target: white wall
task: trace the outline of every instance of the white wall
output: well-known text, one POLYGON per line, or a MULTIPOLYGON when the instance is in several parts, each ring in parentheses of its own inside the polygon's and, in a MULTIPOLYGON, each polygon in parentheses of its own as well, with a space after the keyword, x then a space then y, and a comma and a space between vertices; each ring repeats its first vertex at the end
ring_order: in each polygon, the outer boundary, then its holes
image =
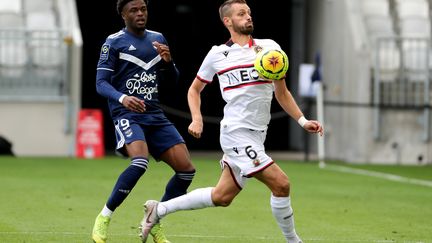
POLYGON ((0 123, 0 134, 13 144, 13 152, 18 156, 64 156, 70 154, 73 148, 74 134, 72 131, 67 134, 65 132, 66 125, 65 120, 65 105, 61 102, 40 103, 36 102, 21 102, 19 103, 0 103, 1 116, 0 123))

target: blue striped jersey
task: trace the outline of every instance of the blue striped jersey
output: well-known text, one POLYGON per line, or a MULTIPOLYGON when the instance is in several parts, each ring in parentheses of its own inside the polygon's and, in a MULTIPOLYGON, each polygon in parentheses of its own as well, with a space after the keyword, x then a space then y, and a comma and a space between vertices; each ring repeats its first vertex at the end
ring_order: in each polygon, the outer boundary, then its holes
MULTIPOLYGON (((158 87, 161 82, 176 82, 178 77, 178 71, 173 62, 167 64, 158 53, 152 43, 156 41, 162 44, 168 45, 166 40, 161 33, 145 29, 144 36, 137 36, 129 32, 125 28, 118 32, 107 37, 106 42, 102 45, 99 60, 97 67, 96 87, 99 94, 107 98, 110 112, 113 120, 132 112, 128 110, 119 102, 119 98, 123 95, 128 95, 137 97, 144 100, 146 105, 146 112, 140 114, 145 123, 149 124, 165 122, 166 118, 161 109, 158 94, 158 87)), ((137 117, 138 113, 129 115, 137 117)))

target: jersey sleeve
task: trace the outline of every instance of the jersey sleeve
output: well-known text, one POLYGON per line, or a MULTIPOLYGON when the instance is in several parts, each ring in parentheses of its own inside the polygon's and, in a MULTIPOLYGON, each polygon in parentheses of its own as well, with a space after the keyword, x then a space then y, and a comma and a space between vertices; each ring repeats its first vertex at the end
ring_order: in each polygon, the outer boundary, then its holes
POLYGON ((99 57, 98 66, 97 64, 98 69, 109 69, 114 70, 115 64, 117 60, 118 56, 118 51, 115 49, 114 44, 112 40, 108 38, 105 42, 101 47, 100 55, 99 57))
POLYGON ((207 83, 211 83, 215 74, 216 74, 216 71, 213 65, 215 57, 214 52, 214 48, 215 50, 214 46, 208 53, 204 59, 201 65, 197 74, 197 78, 203 82, 207 83))
POLYGON ((268 39, 268 42, 271 49, 275 49, 282 50, 279 44, 275 41, 271 39, 268 39))
POLYGON ((115 89, 111 84, 111 79, 113 74, 115 70, 115 64, 117 60, 117 52, 110 41, 108 40, 102 45, 99 60, 97 67, 96 80, 96 90, 100 95, 109 99, 118 101, 123 94, 115 89))
MULTIPOLYGON (((166 82, 167 81, 173 83, 177 83, 180 75, 180 73, 175 64, 174 60, 172 58, 172 61, 168 63, 166 62, 162 59, 161 61, 160 68, 158 71, 161 76, 162 83, 166 82)), ((158 34, 155 40, 162 44, 169 46, 167 41, 163 35, 164 34, 158 34)))
POLYGON ((160 44, 164 44, 168 46, 169 46, 167 41, 165 37, 164 37, 162 33, 160 33, 158 37, 158 42, 162 43, 160 44))

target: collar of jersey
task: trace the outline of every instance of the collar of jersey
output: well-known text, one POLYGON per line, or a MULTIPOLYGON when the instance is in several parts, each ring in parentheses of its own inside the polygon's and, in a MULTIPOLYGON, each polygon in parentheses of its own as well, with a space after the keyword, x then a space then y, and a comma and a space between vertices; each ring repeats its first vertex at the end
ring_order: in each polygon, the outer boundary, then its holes
MULTIPOLYGON (((248 47, 250 47, 255 46, 255 42, 252 36, 251 36, 248 43, 248 47)), ((232 47, 235 43, 233 42, 231 38, 225 43, 228 47, 232 47)))
POLYGON ((136 38, 140 39, 141 38, 145 38, 145 37, 147 34, 147 29, 145 29, 143 34, 142 36, 138 36, 133 33, 129 31, 128 31, 126 27, 124 27, 123 31, 128 35, 133 37, 136 38))

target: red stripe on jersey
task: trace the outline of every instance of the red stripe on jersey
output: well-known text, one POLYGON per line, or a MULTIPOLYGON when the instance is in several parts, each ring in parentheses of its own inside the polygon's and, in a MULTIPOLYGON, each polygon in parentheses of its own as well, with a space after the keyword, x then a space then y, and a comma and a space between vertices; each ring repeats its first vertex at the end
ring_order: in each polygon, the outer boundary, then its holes
POLYGON ((248 178, 253 177, 253 175, 255 175, 257 173, 262 171, 267 168, 275 162, 273 161, 271 161, 271 162, 258 170, 250 173, 245 176, 248 178))
POLYGON ((255 46, 255 42, 253 38, 250 38, 249 42, 248 43, 249 47, 255 46))
POLYGON ((247 83, 240 84, 235 86, 226 87, 222 90, 225 91, 226 91, 239 88, 246 86, 257 85, 261 84, 265 84, 272 83, 272 81, 264 80, 266 81, 258 81, 247 83))
POLYGON ((208 84, 212 82, 213 81, 209 81, 204 79, 197 75, 196 78, 202 82, 207 83, 208 84))
POLYGON ((254 66, 254 64, 248 64, 244 65, 240 65, 227 68, 216 73, 219 75, 223 74, 224 73, 235 69, 242 68, 249 68, 254 66))

